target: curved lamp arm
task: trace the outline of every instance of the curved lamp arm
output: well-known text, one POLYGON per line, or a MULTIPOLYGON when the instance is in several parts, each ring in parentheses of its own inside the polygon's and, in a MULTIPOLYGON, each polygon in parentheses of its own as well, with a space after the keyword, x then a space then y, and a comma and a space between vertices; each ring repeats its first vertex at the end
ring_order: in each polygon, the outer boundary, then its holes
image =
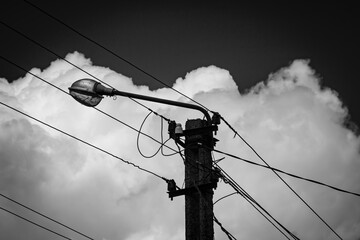
POLYGON ((209 113, 203 108, 197 105, 164 99, 158 98, 142 95, 126 92, 119 91, 115 89, 105 87, 99 83, 94 80, 90 79, 80 79, 73 83, 71 87, 69 88, 70 94, 73 98, 82 104, 91 107, 93 107, 99 104, 103 97, 103 95, 110 96, 122 96, 137 99, 154 102, 186 108, 197 110, 203 113, 208 123, 211 124, 211 119, 209 113))

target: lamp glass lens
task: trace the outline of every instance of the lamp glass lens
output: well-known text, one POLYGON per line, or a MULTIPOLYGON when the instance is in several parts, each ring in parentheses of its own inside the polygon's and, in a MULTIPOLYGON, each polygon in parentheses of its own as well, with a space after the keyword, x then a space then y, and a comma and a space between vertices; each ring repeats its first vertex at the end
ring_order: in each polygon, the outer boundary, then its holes
POLYGON ((84 94, 79 92, 71 91, 70 90, 70 95, 76 100, 82 104, 90 107, 94 107, 99 104, 102 99, 102 97, 101 96, 89 95, 84 94))

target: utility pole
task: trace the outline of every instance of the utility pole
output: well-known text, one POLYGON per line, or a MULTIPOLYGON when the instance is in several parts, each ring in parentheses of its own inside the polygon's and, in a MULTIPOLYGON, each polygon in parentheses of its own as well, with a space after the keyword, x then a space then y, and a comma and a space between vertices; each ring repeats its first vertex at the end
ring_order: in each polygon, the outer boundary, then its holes
MULTIPOLYGON (((185 143, 185 189, 191 189, 196 188, 196 191, 192 191, 191 193, 185 195, 185 212, 186 240, 212 240, 214 235, 213 222, 213 190, 211 186, 203 187, 210 182, 213 175, 212 170, 212 164, 211 151, 208 149, 212 149, 212 132, 208 130, 208 132, 196 134, 191 136, 186 136, 185 143), (199 142, 207 145, 202 147, 197 144, 199 142)), ((199 119, 187 120, 185 129, 188 130, 200 129, 206 126, 206 121, 199 119)))
POLYGON ((217 125, 209 125, 209 122, 199 119, 187 120, 185 129, 181 135, 185 137, 185 143, 181 142, 178 137, 174 137, 175 141, 180 144, 185 148, 185 189, 176 189, 175 182, 171 182, 168 187, 170 199, 177 196, 185 195, 185 232, 186 240, 213 240, 214 235, 213 220, 213 189, 217 187, 218 177, 217 173, 212 167, 212 161, 211 152, 216 140, 213 136, 213 131, 217 131, 217 125))

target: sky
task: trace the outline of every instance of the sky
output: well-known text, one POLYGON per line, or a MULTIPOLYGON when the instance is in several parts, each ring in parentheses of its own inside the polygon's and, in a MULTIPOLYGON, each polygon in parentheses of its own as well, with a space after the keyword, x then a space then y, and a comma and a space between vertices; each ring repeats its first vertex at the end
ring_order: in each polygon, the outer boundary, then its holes
MULTIPOLYGON (((328 5, 269 5, 249 6, 224 2, 213 4, 202 2, 193 3, 137 2, 123 4, 119 2, 70 2, 30 1, 86 36, 164 82, 165 86, 57 22, 24 1, 13 1, 5 6, 1 15, 0 60, 0 101, 101 148, 115 155, 169 179, 173 179, 181 186, 184 179, 184 167, 180 155, 166 157, 159 154, 149 159, 142 157, 136 146, 137 133, 128 127, 90 108, 81 105, 64 93, 33 76, 38 76, 65 91, 75 81, 90 76, 67 63, 70 62, 119 90, 185 102, 189 100, 173 91, 169 86, 194 99, 213 111, 218 111, 257 151, 272 166, 294 174, 326 183, 347 190, 360 193, 359 177, 360 159, 358 126, 360 119, 356 86, 358 57, 359 52, 355 8, 351 6, 328 5), (28 39, 39 43, 60 56, 55 56, 28 39), (26 73, 2 58, 15 63, 31 73, 26 73), (29 38, 25 38, 6 26, 17 30, 29 38)), ((171 201, 167 194, 167 186, 164 181, 64 135, 1 105, 0 110, 0 193, 23 203, 96 239, 114 240, 184 239, 184 197, 178 197, 171 201)), ((227 157, 218 164, 280 222, 301 239, 339 239, 270 171, 227 157)), ((358 197, 285 176, 283 177, 343 239, 356 240, 360 238, 360 202, 358 197)), ((285 238, 246 201, 237 194, 215 203, 214 213, 228 231, 238 239, 280 239, 285 238)), ((0 210, 0 237, 6 239, 62 239, 0 210)), ((148 113, 146 109, 127 99, 106 98, 98 105, 101 110, 138 129, 148 113)), ((219 126, 217 149, 260 163, 255 154, 222 122, 219 126)), ((0 198, 0 206, 15 212, 73 239, 84 239, 74 233, 18 207, 4 198, 0 198)), ((144 104, 161 114, 184 125, 187 119, 202 118, 201 114, 195 111, 151 103, 144 104)), ((161 119, 151 114, 143 126, 143 131, 157 139, 161 139, 161 119)), ((158 144, 142 136, 139 142, 141 151, 149 156, 159 148, 158 144)), ((214 201, 234 191, 226 183, 220 182, 214 196, 214 201)), ((226 235, 215 225, 215 239, 228 239, 226 235)), ((163 124, 164 139, 167 139, 167 123, 163 124)), ((224 156, 214 153, 215 160, 224 156)), ((169 147, 177 148, 170 140, 169 147)))

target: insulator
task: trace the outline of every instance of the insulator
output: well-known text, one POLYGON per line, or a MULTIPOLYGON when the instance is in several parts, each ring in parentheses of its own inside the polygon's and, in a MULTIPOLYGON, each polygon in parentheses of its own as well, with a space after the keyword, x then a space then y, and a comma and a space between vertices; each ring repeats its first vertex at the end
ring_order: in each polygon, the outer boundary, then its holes
POLYGON ((175 134, 179 135, 184 133, 183 132, 182 125, 179 123, 177 123, 175 129, 175 134))

